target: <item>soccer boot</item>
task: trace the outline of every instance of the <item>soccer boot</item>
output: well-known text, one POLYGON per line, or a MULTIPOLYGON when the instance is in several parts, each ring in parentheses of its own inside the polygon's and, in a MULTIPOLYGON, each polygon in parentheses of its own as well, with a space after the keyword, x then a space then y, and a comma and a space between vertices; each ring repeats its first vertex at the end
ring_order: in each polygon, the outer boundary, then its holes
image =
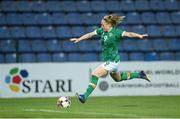
POLYGON ((86 99, 85 95, 81 94, 80 96, 77 92, 76 95, 81 103, 85 103, 86 99))
POLYGON ((149 78, 147 76, 144 71, 140 71, 139 73, 140 77, 141 78, 149 82, 151 82, 149 78))

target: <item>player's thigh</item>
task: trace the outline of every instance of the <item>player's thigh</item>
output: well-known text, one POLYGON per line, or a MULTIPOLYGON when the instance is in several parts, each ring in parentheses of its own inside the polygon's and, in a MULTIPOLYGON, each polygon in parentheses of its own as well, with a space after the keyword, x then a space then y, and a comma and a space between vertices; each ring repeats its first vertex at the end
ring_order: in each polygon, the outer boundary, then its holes
POLYGON ((101 65, 97 67, 92 73, 92 75, 94 75, 98 77, 102 77, 106 75, 107 75, 108 71, 109 70, 107 70, 101 65))
POLYGON ((111 72, 110 75, 114 81, 118 82, 121 81, 121 76, 119 72, 111 72))

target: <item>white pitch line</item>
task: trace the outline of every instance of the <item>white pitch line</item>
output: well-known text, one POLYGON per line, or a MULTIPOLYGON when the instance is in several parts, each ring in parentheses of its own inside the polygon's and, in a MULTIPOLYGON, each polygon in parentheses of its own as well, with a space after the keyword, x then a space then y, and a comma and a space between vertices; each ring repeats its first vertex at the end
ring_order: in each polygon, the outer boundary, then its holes
POLYGON ((93 115, 108 116, 123 116, 128 117, 126 116, 135 117, 140 117, 136 115, 129 114, 115 113, 116 114, 112 113, 114 114, 109 113, 97 112, 78 112, 80 111, 76 112, 72 112, 68 111, 70 112, 65 112, 53 110, 41 109, 26 109, 21 111, 27 111, 36 112, 40 111, 41 112, 45 112, 60 113, 66 113, 70 114, 68 113, 74 114, 78 114, 93 115))

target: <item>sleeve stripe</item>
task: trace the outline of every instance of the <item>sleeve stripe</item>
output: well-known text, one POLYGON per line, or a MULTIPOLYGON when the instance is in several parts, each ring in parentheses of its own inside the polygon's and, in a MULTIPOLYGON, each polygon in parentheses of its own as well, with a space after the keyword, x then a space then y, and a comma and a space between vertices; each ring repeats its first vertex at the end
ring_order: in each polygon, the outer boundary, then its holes
POLYGON ((122 36, 123 37, 125 32, 127 31, 123 31, 122 36))

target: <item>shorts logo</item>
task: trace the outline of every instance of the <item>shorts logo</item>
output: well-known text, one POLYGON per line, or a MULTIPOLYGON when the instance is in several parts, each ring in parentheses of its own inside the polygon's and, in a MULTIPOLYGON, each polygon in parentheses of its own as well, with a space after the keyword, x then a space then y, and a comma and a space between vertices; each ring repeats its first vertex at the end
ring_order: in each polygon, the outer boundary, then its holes
POLYGON ((28 73, 26 69, 24 69, 18 70, 20 69, 16 67, 11 69, 10 69, 9 73, 5 78, 5 83, 8 84, 9 87, 11 91, 15 92, 19 92, 20 90, 20 85, 24 79, 28 77, 28 73))

